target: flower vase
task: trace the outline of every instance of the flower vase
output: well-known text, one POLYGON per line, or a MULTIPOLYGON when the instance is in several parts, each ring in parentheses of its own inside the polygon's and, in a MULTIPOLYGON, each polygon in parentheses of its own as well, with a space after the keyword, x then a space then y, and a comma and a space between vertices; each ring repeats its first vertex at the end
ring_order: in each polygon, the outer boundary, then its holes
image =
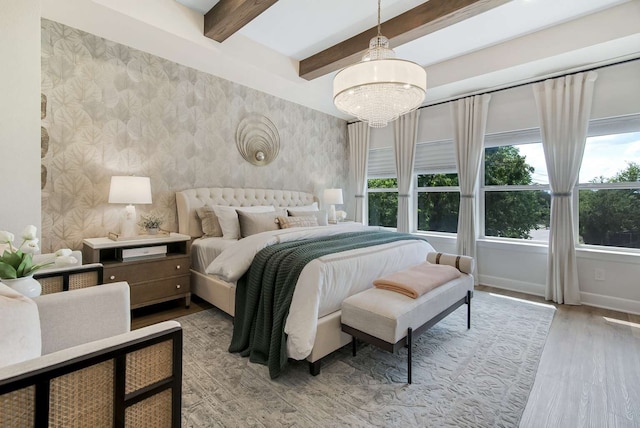
POLYGON ((1 279, 1 282, 20 293, 30 298, 39 296, 42 292, 42 287, 40 283, 30 275, 31 276, 22 277, 14 279, 1 279))
POLYGON ((147 228, 147 234, 152 235, 156 235, 158 233, 159 229, 157 228, 147 228))

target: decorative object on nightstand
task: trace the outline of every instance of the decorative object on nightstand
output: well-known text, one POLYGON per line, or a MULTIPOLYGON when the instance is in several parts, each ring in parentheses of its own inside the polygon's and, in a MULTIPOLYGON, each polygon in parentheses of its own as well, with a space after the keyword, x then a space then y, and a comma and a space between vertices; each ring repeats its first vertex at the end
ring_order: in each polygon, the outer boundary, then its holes
POLYGON ((111 181, 108 203, 128 204, 120 224, 120 232, 119 236, 125 237, 129 237, 137 235, 136 214, 135 208, 133 204, 152 204, 152 198, 150 182, 150 177, 122 176, 112 176, 111 181))
POLYGON ((40 295, 42 291, 41 284, 32 276, 39 270, 45 267, 53 265, 62 266, 75 264, 77 260, 71 256, 71 249, 66 249, 58 250, 52 257, 39 263, 33 263, 33 254, 39 251, 37 232, 37 227, 30 225, 23 230, 21 237, 23 241, 17 248, 12 245, 15 238, 12 233, 5 231, 0 231, 0 246, 5 247, 2 255, 0 258, 0 281, 15 290, 28 297, 35 297, 40 295))
POLYGON ((151 235, 155 235, 159 232, 160 227, 164 221, 164 217, 155 211, 150 211, 152 212, 146 214, 142 214, 138 223, 138 225, 146 230, 147 234, 151 235))
POLYGON ((132 309, 153 304, 175 299, 184 298, 186 307, 190 306, 190 250, 191 240, 190 236, 171 232, 167 235, 141 235, 139 239, 131 239, 119 241, 115 241, 107 237, 86 239, 83 242, 83 260, 87 263, 103 263, 104 284, 121 281, 127 281, 130 285, 132 309))
POLYGON ((337 204, 343 204, 343 198, 342 189, 338 188, 332 189, 324 189, 324 204, 329 205, 328 216, 328 221, 331 223, 335 223, 337 222, 335 206, 337 204))

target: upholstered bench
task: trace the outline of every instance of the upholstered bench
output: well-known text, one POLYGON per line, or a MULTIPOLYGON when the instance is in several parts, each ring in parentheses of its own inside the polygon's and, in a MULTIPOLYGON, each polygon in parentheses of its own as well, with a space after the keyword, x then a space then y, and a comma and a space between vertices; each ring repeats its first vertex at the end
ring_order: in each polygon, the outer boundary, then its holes
POLYGON ((408 347, 408 383, 412 384, 411 364, 413 338, 430 328, 463 304, 467 304, 467 328, 470 328, 471 304, 474 283, 472 275, 465 274, 440 286, 415 299, 393 291, 371 288, 345 299, 342 305, 342 330, 352 336, 353 355, 356 356, 356 339, 360 340, 394 353, 404 346, 408 347))

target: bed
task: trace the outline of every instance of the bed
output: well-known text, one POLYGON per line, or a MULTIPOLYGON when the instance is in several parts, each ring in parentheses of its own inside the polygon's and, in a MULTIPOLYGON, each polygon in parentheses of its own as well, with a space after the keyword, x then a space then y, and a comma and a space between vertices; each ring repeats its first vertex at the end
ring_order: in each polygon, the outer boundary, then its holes
MULTIPOLYGON (((370 287, 373 280, 379 276, 417 264, 425 260, 427 254, 435 249, 424 240, 398 241, 397 242, 324 256, 308 264, 301 273, 295 290, 285 330, 288 336, 287 350, 291 358, 309 360, 312 375, 319 374, 321 358, 349 343, 352 338, 341 331, 340 318, 340 303, 344 298, 370 287), (311 299, 308 289, 315 296, 311 299)), ((201 255, 203 242, 213 238, 201 239, 203 232, 196 210, 206 205, 245 207, 271 205, 277 208, 291 208, 307 206, 317 201, 313 194, 307 192, 258 189, 219 188, 198 188, 177 192, 176 197, 178 213, 179 232, 193 237, 192 292, 232 316, 235 309, 236 281, 250 263, 252 256, 271 242, 302 239, 363 229, 362 225, 351 223, 334 226, 325 226, 264 232, 233 242, 219 238, 207 242, 208 251, 216 256, 206 268, 208 260, 201 255)))

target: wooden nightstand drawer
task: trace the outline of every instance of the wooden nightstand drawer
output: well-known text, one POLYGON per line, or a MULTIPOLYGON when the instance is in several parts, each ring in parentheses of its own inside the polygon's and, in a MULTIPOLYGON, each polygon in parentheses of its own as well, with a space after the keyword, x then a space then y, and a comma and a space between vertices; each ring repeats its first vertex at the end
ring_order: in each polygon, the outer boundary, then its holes
POLYGON ((190 274, 166 279, 154 281, 150 281, 131 285, 130 289, 131 297, 131 308, 172 299, 177 297, 184 296, 190 292, 190 274))
POLYGON ((135 283, 165 278, 180 275, 185 275, 189 273, 190 256, 172 256, 165 258, 148 260, 133 262, 126 262, 114 264, 104 264, 104 282, 128 281, 130 285, 135 283))

